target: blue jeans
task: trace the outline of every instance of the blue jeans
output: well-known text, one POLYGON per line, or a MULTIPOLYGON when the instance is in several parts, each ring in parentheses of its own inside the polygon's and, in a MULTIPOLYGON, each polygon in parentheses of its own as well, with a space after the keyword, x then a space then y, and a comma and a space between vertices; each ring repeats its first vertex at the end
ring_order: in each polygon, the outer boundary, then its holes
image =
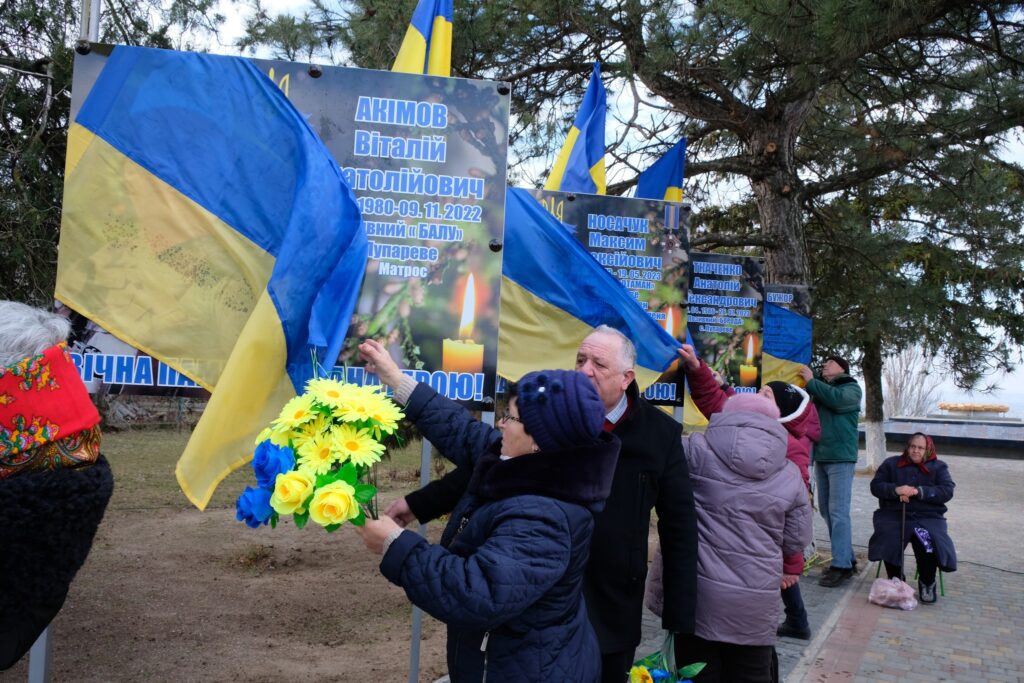
POLYGON ((843 569, 849 569, 853 567, 854 556, 852 547, 851 506, 852 486, 856 462, 819 463, 815 463, 815 471, 817 486, 816 494, 820 513, 828 528, 832 552, 831 566, 843 569))

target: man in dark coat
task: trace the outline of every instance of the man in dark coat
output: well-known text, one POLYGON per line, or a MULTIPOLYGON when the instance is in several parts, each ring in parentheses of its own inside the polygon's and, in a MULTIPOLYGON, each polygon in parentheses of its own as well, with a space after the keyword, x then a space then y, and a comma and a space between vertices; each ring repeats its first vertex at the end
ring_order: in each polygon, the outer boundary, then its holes
MULTIPOLYGON (((633 369, 637 355, 631 341, 615 329, 601 325, 583 340, 578 351, 575 368, 590 377, 606 409, 605 429, 619 438, 622 446, 605 509, 597 515, 584 587, 590 618, 598 638, 602 657, 602 681, 621 683, 632 663, 641 637, 642 606, 648 562, 648 537, 652 508, 658 513, 658 529, 665 562, 665 597, 662 624, 666 630, 679 634, 693 634, 696 605, 697 526, 692 487, 681 442, 682 426, 640 396, 633 369)), ((469 472, 456 472, 396 502, 385 512, 403 524, 415 518, 423 522, 450 511, 467 484, 469 472)))

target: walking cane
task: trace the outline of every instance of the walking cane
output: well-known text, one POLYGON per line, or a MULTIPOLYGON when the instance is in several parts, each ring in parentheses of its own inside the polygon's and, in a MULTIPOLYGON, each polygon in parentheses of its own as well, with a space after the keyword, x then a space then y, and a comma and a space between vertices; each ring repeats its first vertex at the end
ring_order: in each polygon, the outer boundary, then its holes
POLYGON ((900 572, 902 581, 906 584, 905 563, 905 528, 906 506, 906 501, 901 501, 901 534, 900 538, 901 556, 900 572))

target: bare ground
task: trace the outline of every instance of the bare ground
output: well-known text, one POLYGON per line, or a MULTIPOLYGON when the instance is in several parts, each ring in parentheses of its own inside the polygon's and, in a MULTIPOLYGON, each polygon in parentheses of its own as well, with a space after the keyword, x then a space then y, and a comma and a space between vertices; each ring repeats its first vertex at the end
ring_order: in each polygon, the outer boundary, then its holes
MULTIPOLYGON (((188 436, 163 429, 106 434, 103 449, 115 473, 115 492, 86 563, 74 581, 65 606, 52 625, 53 642, 52 681, 284 681, 304 679, 330 681, 407 681, 409 668, 411 608, 403 592, 386 581, 377 570, 379 557, 367 552, 355 534, 345 527, 330 535, 314 525, 298 531, 288 519, 274 529, 251 530, 234 519, 233 499, 253 479, 248 468, 227 478, 204 513, 191 508, 176 486, 172 468, 188 436)), ((380 471, 381 500, 385 503, 416 486, 419 445, 400 454, 380 471)), ((444 674, 444 626, 425 616, 420 658, 420 681, 433 681, 444 674)), ((0 675, 0 683, 27 680, 27 657, 0 675)))

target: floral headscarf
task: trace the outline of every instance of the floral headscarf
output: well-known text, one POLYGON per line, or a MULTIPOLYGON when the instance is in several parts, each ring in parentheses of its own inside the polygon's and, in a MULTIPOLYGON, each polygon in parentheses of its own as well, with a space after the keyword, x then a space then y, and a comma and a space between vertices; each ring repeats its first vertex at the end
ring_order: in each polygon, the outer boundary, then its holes
POLYGON ((903 452, 897 464, 898 467, 904 467, 916 464, 909 458, 909 451, 910 443, 915 438, 919 436, 924 438, 926 442, 925 458, 920 462, 915 465, 926 475, 929 471, 926 465, 928 462, 937 459, 937 453, 932 438, 920 432, 916 432, 910 436, 906 444, 903 452))
POLYGON ((16 363, 0 368, 0 479, 25 471, 78 466, 95 462, 99 451, 99 415, 64 343, 59 343, 37 355, 24 358, 16 363))

